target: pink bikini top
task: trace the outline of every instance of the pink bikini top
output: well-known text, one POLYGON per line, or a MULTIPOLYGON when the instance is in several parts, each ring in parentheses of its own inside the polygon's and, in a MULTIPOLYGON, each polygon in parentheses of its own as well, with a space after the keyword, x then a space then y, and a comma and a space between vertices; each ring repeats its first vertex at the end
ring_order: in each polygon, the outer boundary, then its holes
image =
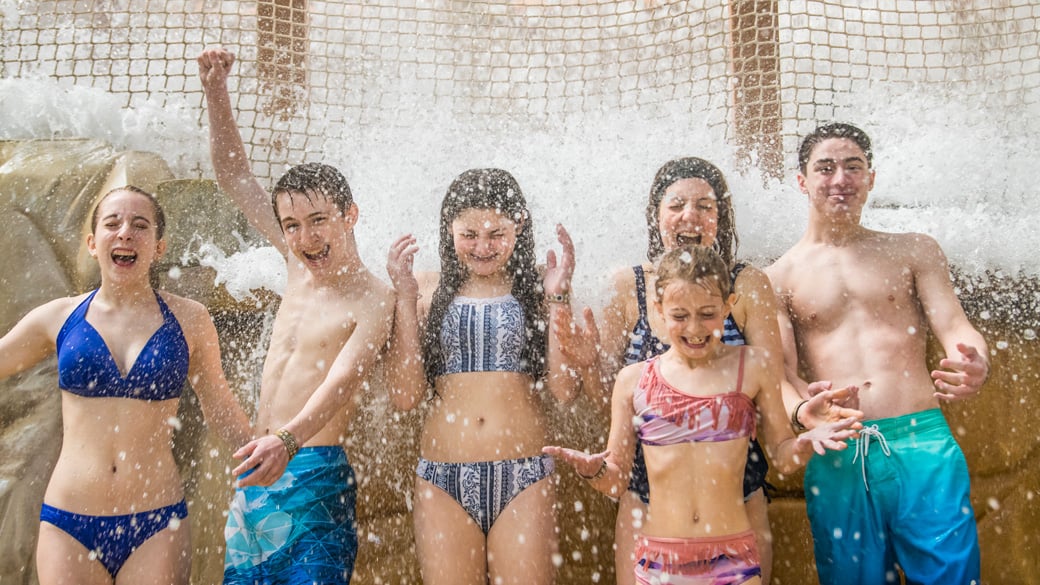
POLYGON ((744 371, 745 350, 741 347, 736 389, 732 392, 706 396, 694 396, 680 391, 672 386, 658 374, 656 357, 647 361, 633 396, 633 403, 637 417, 643 419, 636 432, 642 444, 659 446, 695 442, 719 442, 748 437, 754 438, 756 429, 756 410, 754 402, 741 391, 744 371))

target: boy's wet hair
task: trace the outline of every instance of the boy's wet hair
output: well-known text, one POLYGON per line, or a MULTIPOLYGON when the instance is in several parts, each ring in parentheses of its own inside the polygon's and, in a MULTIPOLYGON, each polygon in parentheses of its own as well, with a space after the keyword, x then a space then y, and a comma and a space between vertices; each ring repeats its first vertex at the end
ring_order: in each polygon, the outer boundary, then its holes
POLYGON ((868 168, 872 167, 873 154, 871 140, 863 130, 851 124, 840 122, 833 122, 819 126, 804 138, 799 149, 798 158, 799 169, 803 175, 807 172, 808 165, 813 149, 822 142, 831 138, 851 139, 865 154, 868 168))
POLYGON ((716 238, 712 246, 722 257, 728 266, 733 266, 739 241, 736 232, 732 201, 724 175, 715 165, 703 159, 695 157, 687 157, 672 160, 664 164, 657 172, 651 187, 646 212, 649 242, 647 256, 651 262, 656 262, 665 251, 659 225, 659 216, 660 206, 666 191, 670 186, 679 180, 693 178, 704 180, 710 185, 717 200, 718 217, 716 238))
POLYGON ((90 225, 91 233, 95 233, 99 219, 98 215, 100 206, 108 196, 118 192, 131 192, 145 197, 151 203, 153 208, 157 240, 162 240, 164 236, 166 222, 164 212, 157 198, 153 194, 135 186, 129 185, 115 188, 100 197, 94 206, 91 216, 91 221, 90 225))
POLYGON ((329 165, 318 163, 305 163, 293 167, 279 179, 272 190, 271 201, 277 222, 281 225, 281 218, 278 211, 277 198, 280 193, 287 193, 291 198, 297 194, 301 194, 310 201, 313 195, 320 196, 334 203, 342 215, 354 203, 351 190, 347 181, 340 171, 329 165))
POLYGON ((662 300, 664 291, 673 281, 699 285, 718 291, 724 301, 733 293, 733 285, 728 266, 719 254, 710 248, 702 246, 683 246, 669 252, 661 258, 656 268, 657 278, 655 288, 658 301, 662 300))
POLYGON ((448 308, 467 278, 466 271, 455 251, 452 223, 464 211, 470 209, 495 209, 517 225, 516 245, 506 267, 513 279, 511 293, 519 302, 523 310, 525 325, 525 342, 521 357, 524 370, 537 379, 544 375, 547 340, 547 313, 543 303, 543 290, 536 262, 531 216, 525 199, 515 178, 509 172, 499 169, 468 169, 452 182, 442 202, 439 232, 440 280, 431 300, 431 306, 423 336, 423 351, 426 375, 431 384, 443 368, 440 335, 442 323, 448 308))

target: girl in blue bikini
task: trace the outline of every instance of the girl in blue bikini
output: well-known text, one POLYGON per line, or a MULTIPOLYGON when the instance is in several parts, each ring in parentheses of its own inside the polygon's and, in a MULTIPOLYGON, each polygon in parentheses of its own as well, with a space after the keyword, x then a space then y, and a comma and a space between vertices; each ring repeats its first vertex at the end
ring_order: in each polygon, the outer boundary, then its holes
POLYGON ((248 419, 228 388, 221 366, 217 332, 205 307, 196 302, 151 288, 149 269, 165 250, 163 212, 153 195, 130 186, 109 191, 94 209, 86 246, 100 266, 101 286, 85 295, 54 300, 31 311, 0 340, 0 379, 24 371, 53 353, 57 353, 58 385, 62 391, 63 446, 44 496, 37 552, 39 583, 122 584, 188 584, 191 564, 190 529, 181 478, 172 453, 172 427, 183 386, 189 378, 209 423, 231 446, 246 444, 251 434, 248 419))
POLYGON ((441 273, 413 276, 412 264, 417 248, 410 234, 395 241, 389 252, 388 271, 397 291, 395 322, 386 375, 397 408, 412 409, 432 392, 422 437, 413 504, 416 544, 424 582, 428 585, 545 584, 553 582, 555 570, 552 558, 556 550, 555 499, 551 459, 540 452, 548 430, 540 399, 546 389, 557 401, 568 402, 578 393, 575 378, 561 372, 562 356, 548 335, 547 316, 567 299, 561 287, 573 268, 570 241, 561 226, 557 231, 565 253, 558 266, 552 252, 544 276, 536 270, 531 217, 518 184, 510 174, 498 169, 467 170, 452 183, 442 203, 440 229, 441 273))

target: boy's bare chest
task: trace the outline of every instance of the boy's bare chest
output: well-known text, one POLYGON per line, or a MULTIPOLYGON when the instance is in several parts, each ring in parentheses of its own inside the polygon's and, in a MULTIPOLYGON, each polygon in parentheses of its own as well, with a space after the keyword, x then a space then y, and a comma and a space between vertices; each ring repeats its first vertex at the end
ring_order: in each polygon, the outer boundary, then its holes
POLYGON ((833 253, 804 258, 791 272, 785 299, 797 324, 808 327, 825 325, 835 326, 850 315, 872 315, 880 319, 910 310, 916 311, 914 276, 910 263, 898 255, 857 252, 853 250, 843 250, 833 253))

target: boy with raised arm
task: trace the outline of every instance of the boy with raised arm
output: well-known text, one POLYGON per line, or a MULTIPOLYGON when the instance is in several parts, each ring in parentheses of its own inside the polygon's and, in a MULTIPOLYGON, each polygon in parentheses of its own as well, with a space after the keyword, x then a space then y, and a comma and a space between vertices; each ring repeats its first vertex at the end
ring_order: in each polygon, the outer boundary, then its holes
POLYGON ((232 111, 226 81, 235 56, 220 48, 206 50, 197 58, 209 113, 212 159, 219 184, 263 235, 286 256, 288 275, 285 293, 277 311, 261 381, 261 391, 255 427, 258 436, 234 454, 244 461, 232 472, 240 477, 226 527, 225 583, 292 582, 349 583, 357 551, 354 475, 342 446, 358 392, 387 340, 392 323, 394 292, 366 269, 358 253, 353 230, 359 214, 345 178, 333 167, 314 163, 293 167, 277 182, 270 196, 252 174, 232 111))
MULTIPOLYGON (((970 497, 967 465, 938 405, 977 394, 988 374, 987 343, 968 320, 952 287, 946 257, 934 239, 923 234, 875 232, 860 225, 861 213, 875 181, 870 140, 860 128, 835 122, 818 128, 803 140, 799 153, 798 187, 809 197, 809 222, 803 237, 767 271, 781 299, 779 313, 789 379, 799 381, 804 398, 809 397, 805 379, 859 387, 859 409, 864 413, 863 428, 852 448, 811 459, 805 473, 805 492, 821 584, 869 585, 899 581, 897 564, 911 584, 966 584, 980 581, 979 548, 970 497), (931 372, 926 361, 926 344, 929 327, 947 354, 931 372)), ((800 404, 791 411, 797 427, 800 404)))

